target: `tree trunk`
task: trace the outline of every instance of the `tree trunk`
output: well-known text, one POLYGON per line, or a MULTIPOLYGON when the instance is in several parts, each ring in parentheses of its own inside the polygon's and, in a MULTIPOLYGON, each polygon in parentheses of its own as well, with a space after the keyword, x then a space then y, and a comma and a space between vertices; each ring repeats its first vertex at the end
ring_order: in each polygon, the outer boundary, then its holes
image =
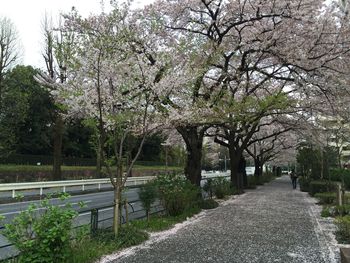
POLYGON ((120 217, 119 213, 120 193, 120 189, 117 185, 114 190, 114 209, 113 224, 113 228, 114 236, 117 237, 119 232, 119 217, 120 217))
POLYGON ((238 153, 230 148, 232 148, 230 144, 229 151, 230 156, 231 174, 231 183, 235 186, 239 193, 243 192, 243 174, 240 172, 239 167, 239 166, 241 155, 237 154, 238 153))
POLYGON ((53 154, 53 180, 61 180, 62 178, 61 166, 62 164, 62 141, 63 137, 64 123, 62 117, 58 114, 55 121, 53 133, 53 147, 54 145, 53 154))
POLYGON ((202 150, 204 133, 203 128, 195 127, 178 127, 177 130, 182 136, 186 144, 187 154, 187 158, 185 168, 185 173, 186 177, 190 180, 192 184, 200 186, 201 178, 201 172, 202 150))
POLYGON ((260 166, 260 162, 259 157, 255 158, 254 159, 254 163, 255 169, 254 174, 256 182, 257 183, 261 182, 260 181, 260 178, 262 174, 260 173, 261 171, 260 166))
POLYGON ((100 178, 104 177, 102 173, 102 168, 104 164, 104 153, 105 137, 104 135, 100 135, 98 141, 98 145, 96 153, 96 174, 98 178, 100 178))
POLYGON ((245 159, 242 154, 241 156, 239 166, 239 174, 241 174, 242 180, 242 184, 245 189, 248 185, 248 180, 246 172, 246 163, 245 159))

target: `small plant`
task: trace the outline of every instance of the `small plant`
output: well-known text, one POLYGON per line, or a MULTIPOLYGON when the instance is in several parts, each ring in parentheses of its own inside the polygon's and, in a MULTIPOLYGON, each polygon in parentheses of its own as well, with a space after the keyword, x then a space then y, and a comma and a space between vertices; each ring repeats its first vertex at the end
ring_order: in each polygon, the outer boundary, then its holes
POLYGON ((219 205, 215 200, 211 199, 205 199, 207 200, 203 200, 199 202, 199 205, 201 209, 213 209, 219 206, 219 205))
POLYGON ((339 243, 344 243, 349 244, 350 242, 350 217, 348 214, 347 216, 341 217, 336 218, 335 223, 337 227, 336 236, 337 239, 339 243))
MULTIPOLYGON (((70 203, 62 207, 51 204, 50 199, 44 199, 39 206, 32 204, 24 211, 14 218, 11 224, 5 224, 5 234, 8 238, 21 252, 20 261, 25 262, 39 263, 40 262, 64 262, 69 256, 70 243, 72 223, 73 218, 77 217, 77 212, 72 209, 70 203)), ((63 194, 59 197, 62 201, 68 198, 68 194, 63 194)))
POLYGON ((223 199, 228 195, 231 193, 230 182, 224 178, 222 177, 217 178, 213 179, 212 186, 213 184, 213 191, 215 195, 218 199, 223 199))
POLYGON ((152 205, 155 201, 157 197, 157 189, 154 183, 153 182, 149 182, 144 185, 142 185, 139 192, 139 196, 142 206, 146 211, 147 220, 149 221, 150 215, 150 210, 152 205))
POLYGON ((325 206, 322 211, 321 214, 322 217, 328 217, 343 216, 350 215, 350 205, 348 204, 344 204, 346 205, 329 206, 325 206))

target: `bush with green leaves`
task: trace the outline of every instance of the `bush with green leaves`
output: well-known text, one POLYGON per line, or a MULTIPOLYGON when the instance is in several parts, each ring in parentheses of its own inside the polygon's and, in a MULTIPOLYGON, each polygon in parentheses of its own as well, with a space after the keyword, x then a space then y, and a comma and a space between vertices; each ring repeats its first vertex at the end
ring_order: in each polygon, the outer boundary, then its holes
POLYGON ((317 193, 313 196, 318 199, 320 204, 335 204, 336 202, 337 196, 335 192, 325 192, 321 193, 317 193))
POLYGON ((139 193, 139 196, 142 206, 146 211, 147 220, 149 221, 150 214, 150 210, 152 205, 155 201, 157 197, 157 188, 154 182, 152 181, 150 181, 140 187, 139 193))
POLYGON ((331 192, 335 190, 335 186, 334 183, 328 181, 324 181, 324 180, 322 181, 311 181, 309 185, 309 192, 311 196, 313 196, 317 193, 331 192))
POLYGON ((255 176, 248 176, 247 179, 247 189, 256 189, 257 185, 257 181, 260 179, 255 176))
POLYGON ((231 194, 231 190, 230 183, 226 178, 222 177, 214 178, 212 182, 213 192, 218 199, 222 199, 231 194))
POLYGON ((198 202, 197 202, 200 195, 200 189, 194 185, 188 180, 184 177, 179 175, 160 175, 156 178, 154 182, 157 187, 159 197, 166 210, 168 214, 172 216, 176 216, 181 214, 187 209, 196 206, 198 202))
POLYGON ((330 170, 330 180, 340 182, 344 182, 344 185, 347 190, 350 190, 350 170, 346 169, 342 169, 338 168, 336 169, 334 168, 330 170))
POLYGON ((337 239, 339 243, 344 243, 349 244, 350 242, 350 217, 348 214, 347 216, 339 217, 336 218, 335 223, 337 227, 336 236, 337 239))
POLYGON ((310 189, 310 185, 311 179, 310 179, 306 177, 299 177, 298 181, 299 180, 300 191, 305 192, 309 192, 310 189))
MULTIPOLYGON (((43 262, 64 262, 69 256, 72 224, 72 220, 77 216, 77 212, 73 210, 69 203, 63 206, 53 205, 50 199, 48 198, 40 202, 40 205, 31 204, 27 210, 23 211, 13 219, 12 223, 5 225, 5 236, 21 251, 20 262, 42 263, 43 262)), ((63 194, 59 197, 63 201, 67 199, 69 195, 63 194)))
POLYGON ((324 206, 322 211, 321 214, 322 217, 330 217, 343 216, 350 215, 350 205, 348 204, 343 204, 345 205, 329 206, 324 206))

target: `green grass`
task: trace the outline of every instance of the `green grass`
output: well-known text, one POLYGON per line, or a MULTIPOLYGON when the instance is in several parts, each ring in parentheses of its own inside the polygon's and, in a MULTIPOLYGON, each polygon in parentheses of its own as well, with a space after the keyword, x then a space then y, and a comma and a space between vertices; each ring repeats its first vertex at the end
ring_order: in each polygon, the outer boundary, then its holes
POLYGON ((87 237, 79 241, 75 242, 72 248, 70 260, 65 263, 86 263, 95 262, 104 255, 110 254, 124 248, 140 244, 148 239, 150 235, 146 232, 155 232, 169 229, 177 223, 185 221, 188 218, 200 212, 200 208, 193 208, 186 211, 183 214, 176 217, 164 216, 157 216, 151 217, 150 222, 143 220, 135 220, 128 224, 122 226, 120 233, 118 238, 114 238, 113 233, 110 231, 104 230, 97 234, 97 236, 93 238, 87 237))
POLYGON ((95 262, 104 255, 112 253, 124 248, 132 246, 137 245, 147 240, 149 236, 146 232, 139 229, 129 224, 122 226, 119 234, 117 238, 115 238, 111 230, 103 230, 99 231, 95 237, 90 237, 88 236, 80 240, 74 242, 71 251, 71 255, 69 259, 66 263, 84 263, 95 262))

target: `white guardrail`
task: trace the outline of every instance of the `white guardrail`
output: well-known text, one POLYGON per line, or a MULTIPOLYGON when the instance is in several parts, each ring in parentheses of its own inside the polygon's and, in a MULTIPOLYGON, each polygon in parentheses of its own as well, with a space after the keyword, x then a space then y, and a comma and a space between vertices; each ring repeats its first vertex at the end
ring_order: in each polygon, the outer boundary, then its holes
MULTIPOLYGON (((98 190, 100 190, 102 185, 107 184, 111 184, 110 178, 102 178, 100 179, 94 179, 76 180, 54 181, 31 182, 19 183, 10 183, 0 184, 0 192, 12 191, 12 198, 15 198, 16 194, 16 191, 21 190, 28 190, 39 189, 40 191, 39 195, 43 195, 43 190, 50 188, 62 188, 62 192, 66 192, 66 187, 81 186, 81 191, 85 191, 85 186, 90 185, 96 185, 98 190)), ((144 177, 131 177, 127 179, 126 186, 135 186, 145 184, 146 182, 156 177, 152 176, 146 176, 144 177)), ((226 176, 230 176, 226 173, 206 173, 202 175, 202 179, 212 178, 226 176)))

